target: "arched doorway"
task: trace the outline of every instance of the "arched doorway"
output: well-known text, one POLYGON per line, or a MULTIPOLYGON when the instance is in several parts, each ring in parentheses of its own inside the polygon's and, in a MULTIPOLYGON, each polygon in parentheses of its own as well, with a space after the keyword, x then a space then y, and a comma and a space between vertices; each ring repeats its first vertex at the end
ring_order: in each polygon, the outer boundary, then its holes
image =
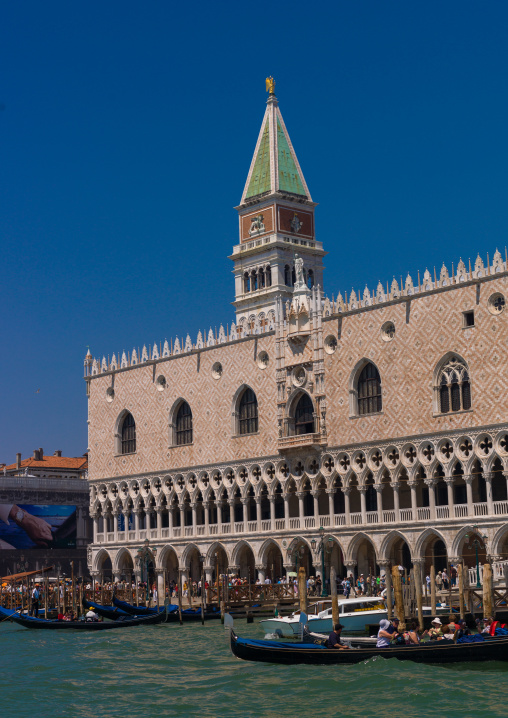
POLYGON ((406 541, 401 537, 396 537, 392 543, 389 553, 389 559, 393 565, 401 567, 409 572, 412 566, 412 559, 409 547, 406 541))
POLYGON ((356 547, 357 576, 363 574, 365 578, 369 575, 377 575, 377 561, 375 549, 371 541, 365 537, 360 540, 356 547))
POLYGON ((436 573, 441 570, 447 568, 448 562, 447 550, 444 542, 438 533, 431 533, 425 540, 422 547, 421 554, 425 562, 425 575, 430 573, 431 566, 434 566, 436 573))
POLYGON ((239 567, 238 572, 242 579, 246 579, 248 583, 254 583, 256 575, 254 554, 251 547, 246 543, 242 543, 236 555, 236 563, 239 567))

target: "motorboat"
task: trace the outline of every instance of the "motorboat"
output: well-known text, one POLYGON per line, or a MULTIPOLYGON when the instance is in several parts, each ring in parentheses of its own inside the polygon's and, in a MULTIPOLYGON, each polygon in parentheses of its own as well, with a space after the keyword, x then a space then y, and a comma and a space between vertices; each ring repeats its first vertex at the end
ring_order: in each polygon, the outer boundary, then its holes
MULTIPOLYGON (((275 634, 284 637, 292 637, 300 635, 300 609, 287 616, 277 616, 268 619, 264 619, 259 622, 261 627, 266 634, 275 634)), ((307 612, 307 616, 309 620, 317 618, 319 614, 331 608, 331 600, 328 599, 309 604, 307 612)))

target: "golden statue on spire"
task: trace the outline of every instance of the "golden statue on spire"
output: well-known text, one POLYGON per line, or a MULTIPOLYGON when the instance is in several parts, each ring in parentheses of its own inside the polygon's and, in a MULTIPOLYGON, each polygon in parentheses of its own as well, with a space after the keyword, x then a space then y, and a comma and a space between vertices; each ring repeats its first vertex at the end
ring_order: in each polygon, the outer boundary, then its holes
POLYGON ((266 91, 271 95, 275 94, 275 83, 276 85, 274 78, 270 76, 266 78, 266 91))

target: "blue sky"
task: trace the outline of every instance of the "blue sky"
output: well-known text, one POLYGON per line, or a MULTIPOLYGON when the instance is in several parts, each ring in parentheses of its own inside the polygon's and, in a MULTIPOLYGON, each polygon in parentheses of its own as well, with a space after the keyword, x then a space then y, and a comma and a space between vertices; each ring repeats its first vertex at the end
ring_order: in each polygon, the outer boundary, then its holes
POLYGON ((82 367, 87 344, 98 357, 232 321, 233 267, 227 257, 237 240, 237 217, 233 207, 239 203, 265 107, 264 77, 274 74, 281 110, 317 209, 317 232, 326 249, 325 291, 330 294, 358 289, 437 266, 504 248, 508 234, 508 96, 507 92, 508 4, 504 2, 347 2, 274 4, 204 3, 118 2, 4 3, 0 13, 0 252, 2 267, 0 461, 12 463, 18 450, 26 457, 36 447, 78 456, 86 450, 86 401, 82 367))

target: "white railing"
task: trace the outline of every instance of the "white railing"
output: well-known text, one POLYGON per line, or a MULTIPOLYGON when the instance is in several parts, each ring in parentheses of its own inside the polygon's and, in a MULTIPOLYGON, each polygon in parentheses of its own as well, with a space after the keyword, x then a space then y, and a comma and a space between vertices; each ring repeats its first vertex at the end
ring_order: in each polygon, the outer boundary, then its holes
POLYGON ((134 531, 129 531, 128 534, 128 539, 129 541, 133 541, 136 540, 136 532, 134 531))
POLYGON ((187 537, 192 536, 194 532, 194 527, 192 526, 185 526, 184 529, 184 536, 187 537))
POLYGON ((248 531, 251 532, 256 532, 257 530, 257 521, 249 521, 248 524, 248 531))
POLYGON ((468 516, 468 508, 467 504, 458 504, 454 506, 454 514, 455 518, 463 518, 468 516))
POLYGON ((275 529, 278 530, 285 530, 286 526, 286 520, 284 519, 276 519, 275 522, 275 529))
POLYGON ((395 522, 395 511, 393 510, 383 510, 383 522, 386 523, 391 523, 395 522))
POLYGON ((126 540, 125 533, 126 532, 118 532, 118 540, 119 542, 124 541, 126 540))
POLYGON ((305 517, 304 520, 304 528, 314 528, 315 526, 315 518, 313 517, 305 517))
POLYGON ((407 509, 401 509, 399 510, 400 518, 401 521, 413 521, 413 510, 414 509, 411 508, 407 509))
POLYGON ((445 519, 449 518, 449 508, 446 504, 446 506, 437 506, 436 509, 436 517, 439 519, 445 519))
POLYGON ((270 531, 271 529, 271 520, 262 520, 261 525, 261 530, 264 531, 270 531))
POLYGON ((330 526, 330 516, 328 515, 320 515, 319 518, 319 525, 325 527, 330 526))
POLYGON ((346 518, 345 514, 334 515, 334 525, 337 526, 345 526, 346 524, 346 518))
POLYGON ((355 513, 350 513, 350 519, 351 525, 360 525, 364 522, 362 520, 362 516, 361 512, 357 512, 355 513))
POLYGON ((170 538, 170 529, 168 528, 163 528, 161 532, 161 537, 164 538, 170 538))
POLYGON ((180 538, 182 534, 182 528, 180 527, 174 527, 173 530, 173 536, 176 538, 180 538))
POLYGON ((114 532, 108 532, 106 535, 106 541, 109 542, 113 542, 114 540, 114 532))
POLYGON ((222 524, 221 525, 221 531, 219 531, 223 534, 230 534, 231 532, 231 524, 229 523, 224 523, 222 524))
POLYGON ((300 527, 300 518, 298 517, 294 517, 296 518, 291 518, 289 519, 290 529, 299 529, 300 527))
POLYGON ((139 533, 139 540, 144 540, 147 538, 147 534, 146 530, 140 530, 139 533))
POLYGON ((104 534, 100 533, 99 532, 96 536, 96 542, 99 543, 103 543, 104 541, 104 534))
POLYGON ((205 534, 205 526, 203 525, 199 525, 195 528, 197 528, 197 535, 200 536, 204 536, 205 534))
POLYGON ((370 511, 366 513, 367 523, 369 524, 378 523, 378 512, 376 511, 370 511))
POLYGON ((428 507, 420 507, 418 508, 417 509, 417 516, 418 520, 430 520, 430 508, 428 507))
POLYGON ((235 522, 234 525, 234 532, 237 533, 243 533, 244 531, 244 523, 243 521, 241 522, 235 522))
POLYGON ((494 514, 497 515, 503 515, 508 514, 508 501, 497 501, 493 503, 494 509, 494 514))
POLYGON ((150 529, 150 538, 155 539, 157 538, 158 532, 157 534, 157 529, 150 529))
POLYGON ((474 515, 477 516, 487 516, 488 514, 488 504, 486 503, 475 503, 474 506, 474 515))
POLYGON ((212 535, 217 535, 218 533, 218 525, 216 524, 213 524, 209 525, 209 534, 212 535))

